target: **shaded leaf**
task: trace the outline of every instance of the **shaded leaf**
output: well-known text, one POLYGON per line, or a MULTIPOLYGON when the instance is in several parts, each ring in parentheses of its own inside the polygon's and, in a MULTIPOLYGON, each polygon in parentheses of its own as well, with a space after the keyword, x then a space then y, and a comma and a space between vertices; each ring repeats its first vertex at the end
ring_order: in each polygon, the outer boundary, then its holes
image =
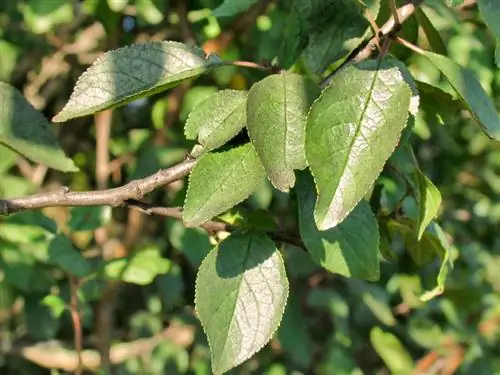
POLYGON ((487 25, 494 35, 496 37, 497 45, 495 52, 495 59, 496 65, 500 68, 500 10, 500 2, 497 0, 478 0, 477 2, 482 16, 484 19, 487 25))
POLYGON ((245 11, 249 9, 252 5, 258 2, 258 0, 225 0, 220 6, 213 10, 212 14, 216 17, 229 17, 245 11))
POLYGON ((233 233, 218 246, 213 249, 205 259, 200 267, 196 282, 196 310, 208 339, 211 352, 213 374, 221 374, 238 365, 249 358, 267 343, 278 327, 284 312, 288 293, 288 283, 282 257, 272 241, 266 235, 238 232, 233 233))
POLYGON ((247 106, 248 118, 247 126, 250 138, 272 184, 278 189, 287 192, 295 183, 294 169, 304 169, 307 165, 304 147, 306 116, 310 105, 320 92, 318 85, 312 81, 300 75, 289 73, 283 73, 270 76, 253 85, 249 93, 247 106))
POLYGON ((315 210, 315 220, 320 230, 332 228, 341 222, 364 196, 376 180, 386 161, 395 149, 407 120, 410 103, 411 91, 396 64, 391 60, 376 61, 370 60, 357 65, 348 67, 334 76, 329 86, 324 89, 320 97, 312 105, 306 129, 306 156, 318 190, 318 198, 315 210))
POLYGON ((398 338, 389 332, 384 332, 380 327, 373 327, 370 333, 370 340, 375 350, 383 360, 393 375, 394 374, 398 375, 401 374, 409 374, 413 368, 413 361, 411 356, 398 338))
POLYGON ((330 64, 340 59, 344 58, 361 43, 369 25, 363 14, 363 8, 358 0, 347 0, 341 1, 335 0, 321 1, 315 0, 311 6, 311 12, 308 18, 309 28, 309 41, 304 51, 305 60, 309 68, 316 74, 322 73, 330 64))
POLYGON ((107 206, 90 206, 88 207, 75 207, 71 209, 71 217, 69 221, 68 225, 72 230, 77 231, 85 231, 94 230, 103 226, 110 222, 112 213, 111 207, 107 206))
POLYGON ((196 47, 191 47, 181 43, 169 41, 137 43, 108 52, 93 63, 79 79, 67 104, 53 119, 53 121, 60 122, 94 113, 104 109, 118 106, 139 98, 157 93, 175 85, 183 80, 199 76, 211 68, 221 64, 221 60, 215 55, 206 56, 202 50, 196 47))
POLYGON ((74 247, 69 238, 63 235, 57 235, 50 243, 48 251, 49 258, 48 262, 53 264, 59 267, 66 272, 77 277, 82 277, 88 274, 91 270, 90 264, 88 262, 78 250, 74 247))
POLYGON ((482 126, 487 134, 493 138, 499 140, 500 138, 500 119, 494 105, 471 70, 461 66, 447 57, 423 50, 422 53, 434 66, 440 70, 460 97, 478 123, 482 126))
POLYGON ((189 115, 185 125, 185 134, 187 139, 197 140, 200 145, 204 146, 206 151, 210 151, 223 145, 234 137, 241 130, 245 127, 247 121, 246 114, 247 91, 235 90, 222 90, 210 96, 195 106, 189 115))
POLYGON ((443 55, 447 56, 447 50, 445 45, 439 33, 434 26, 424 11, 420 6, 416 8, 415 15, 426 36, 430 46, 434 52, 443 55))
POLYGON ((186 226, 198 226, 218 215, 228 210, 250 196, 260 184, 266 174, 252 145, 248 143, 242 146, 227 151, 216 153, 209 153, 202 156, 192 171, 189 178, 189 184, 183 211, 183 220, 186 226))
POLYGON ((0 82, 0 143, 14 150, 20 154, 33 161, 61 171, 73 172, 78 170, 71 159, 67 158, 58 143, 51 127, 52 126, 43 115, 34 108, 26 100, 18 90, 6 83, 0 82))
POLYGON ((309 26, 307 20, 307 16, 310 10, 310 2, 301 0, 293 0, 287 15, 284 33, 280 48, 277 55, 279 66, 283 68, 289 68, 299 57, 301 53, 307 45, 308 41, 308 34, 309 26))
POLYGON ((378 225, 369 205, 364 199, 358 205, 343 222, 334 228, 323 231, 317 229, 314 219, 314 206, 316 199, 316 193, 312 179, 309 174, 301 173, 296 188, 299 207, 299 219, 301 236, 312 259, 330 272, 337 273, 344 276, 375 280, 379 279, 379 236, 378 225))

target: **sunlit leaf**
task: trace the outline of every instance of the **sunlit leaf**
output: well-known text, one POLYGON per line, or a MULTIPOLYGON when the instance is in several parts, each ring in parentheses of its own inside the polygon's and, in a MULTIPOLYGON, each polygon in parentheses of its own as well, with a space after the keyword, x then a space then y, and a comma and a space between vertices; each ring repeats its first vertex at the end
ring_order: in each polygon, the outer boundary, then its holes
POLYGON ((357 65, 348 67, 334 76, 330 84, 312 105, 306 129, 306 156, 318 190, 318 198, 315 210, 315 220, 320 230, 324 230, 334 227, 342 221, 364 196, 376 180, 386 161, 395 149, 407 120, 410 103, 411 91, 397 65, 390 60, 377 61, 369 60, 357 65))
POLYGON ((296 188, 299 207, 299 219, 301 236, 313 260, 331 272, 340 274, 344 276, 375 280, 379 279, 379 234, 377 222, 368 203, 362 200, 343 222, 334 228, 323 231, 319 231, 316 226, 313 215, 316 198, 316 194, 312 178, 306 173, 301 173, 296 188))
POLYGON ((141 285, 147 285, 153 282, 154 278, 159 275, 167 273, 170 269, 172 262, 168 259, 162 257, 159 246, 150 245, 136 252, 129 258, 122 258, 116 259, 106 264, 104 271, 106 276, 111 279, 117 279, 126 282, 141 285))
POLYGON ((441 194, 435 185, 421 172, 419 168, 416 168, 415 173, 418 186, 418 192, 417 199, 419 207, 419 213, 417 225, 417 240, 420 240, 426 228, 437 215, 441 202, 441 194))
POLYGON ((234 137, 241 130, 245 127, 247 121, 246 114, 247 91, 235 90, 222 90, 210 96, 194 107, 189 116, 185 125, 185 134, 187 139, 198 140, 198 143, 208 151, 218 148, 234 137))
POLYGON ((235 232, 210 252, 201 265, 196 279, 196 310, 209 341, 214 375, 221 374, 240 364, 262 348, 270 339, 278 327, 284 312, 288 295, 288 283, 282 257, 273 242, 266 235, 241 232, 235 232))
POLYGON ((471 70, 463 67, 447 57, 423 50, 422 54, 435 66, 439 69, 448 80, 453 88, 470 111, 472 115, 476 120, 484 129, 487 134, 496 140, 500 140, 500 118, 496 110, 494 105, 471 70))
POLYGON ((60 122, 94 113, 104 109, 117 106, 148 95, 162 91, 177 84, 183 80, 199 76, 211 68, 220 64, 221 60, 215 55, 206 56, 202 50, 196 47, 191 47, 181 43, 169 41, 137 43, 108 52, 93 63, 79 79, 68 102, 62 110, 54 117, 53 121, 60 122))
POLYGON ((242 146, 226 151, 215 153, 209 153, 202 156, 190 174, 187 194, 183 212, 183 221, 188 226, 197 226, 226 211, 250 196, 260 184, 266 174, 252 145, 248 143, 242 146))
POLYGON ((411 356, 398 338, 389 332, 384 332, 380 327, 373 327, 370 333, 370 340, 375 350, 383 360, 393 375, 394 374, 410 374, 413 367, 413 361, 411 356))
POLYGON ((302 76, 290 73, 282 73, 270 76, 253 85, 248 95, 248 122, 247 126, 250 138, 266 171, 268 178, 275 187, 282 191, 288 191, 295 183, 294 169, 304 169, 307 165, 304 148, 306 117, 310 105, 320 92, 318 85, 312 81, 302 76))
POLYGON ((31 160, 62 171, 73 172, 78 170, 71 159, 67 158, 58 143, 52 129, 52 126, 43 115, 31 106, 17 89, 5 83, 0 82, 0 144, 7 146, 22 155, 31 160))

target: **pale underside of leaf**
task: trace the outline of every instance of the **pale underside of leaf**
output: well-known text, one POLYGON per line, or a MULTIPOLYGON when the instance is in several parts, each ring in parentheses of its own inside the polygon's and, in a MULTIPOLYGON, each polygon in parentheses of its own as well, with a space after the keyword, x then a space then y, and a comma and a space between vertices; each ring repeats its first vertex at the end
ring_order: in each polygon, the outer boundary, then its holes
POLYGON ((294 185, 295 181, 294 169, 304 169, 307 165, 304 148, 306 115, 310 104, 319 94, 319 87, 312 81, 299 75, 288 73, 283 73, 270 76, 252 86, 249 93, 247 105, 248 121, 247 126, 250 138, 261 160, 270 181, 278 189, 285 192, 294 185))
POLYGON ((55 169, 70 172, 78 171, 72 160, 66 157, 63 151, 59 145, 53 132, 51 123, 39 112, 28 103, 21 93, 11 86, 5 83, 0 82, 0 143, 10 148, 29 159, 55 169))
POLYGON ((78 80, 68 102, 60 113, 55 116, 53 121, 60 122, 94 113, 104 109, 118 106, 144 96, 165 90, 183 80, 198 76, 210 68, 221 63, 220 59, 213 55, 206 56, 201 49, 170 41, 138 43, 108 52, 98 59, 78 80))
POLYGON ((195 107, 190 114, 186 122, 185 129, 185 134, 187 139, 197 139, 199 144, 205 148, 205 152, 218 148, 234 137, 241 130, 246 126, 246 113, 247 91, 237 90, 222 90, 210 96, 195 107))
POLYGON ((480 124, 488 135, 496 140, 500 140, 500 117, 493 103, 482 87, 472 71, 461 66, 449 58, 430 52, 424 50, 423 54, 428 60, 442 72, 465 105, 467 106, 475 120, 480 124))
POLYGON ((361 200, 357 206, 344 221, 334 228, 323 231, 318 230, 314 220, 314 207, 316 200, 316 194, 312 177, 306 172, 300 174, 296 188, 299 205, 299 219, 301 236, 312 259, 330 272, 336 273, 348 277, 355 277, 373 281, 379 279, 379 252, 380 236, 377 221, 369 205, 365 200, 361 200))
POLYGON ((200 268, 197 277, 195 302, 198 315, 208 339, 211 352, 213 374, 221 374, 240 364, 262 348, 270 339, 278 327, 284 312, 288 295, 288 283, 282 257, 273 242, 265 235, 235 232, 207 255, 200 268))
POLYGON ((218 153, 208 153, 201 157, 191 173, 183 213, 183 221, 186 226, 197 226, 226 211, 250 196, 263 180, 265 173, 251 142, 242 146, 226 151, 218 153))
POLYGON ((311 107, 306 130, 306 156, 318 190, 318 199, 315 211, 315 219, 320 231, 332 228, 343 220, 362 198, 373 184, 380 173, 386 161, 395 149, 407 119, 410 102, 411 92, 400 71, 390 60, 382 61, 379 67, 377 61, 372 60, 348 68, 337 74, 329 85, 311 107))

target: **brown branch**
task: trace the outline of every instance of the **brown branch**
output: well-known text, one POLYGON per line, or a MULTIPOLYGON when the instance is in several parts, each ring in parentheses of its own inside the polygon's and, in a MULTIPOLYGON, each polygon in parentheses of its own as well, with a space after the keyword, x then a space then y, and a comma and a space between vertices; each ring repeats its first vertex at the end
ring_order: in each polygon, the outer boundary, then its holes
MULTIPOLYGON (((161 207, 148 204, 137 200, 128 200, 126 204, 139 210, 149 215, 158 215, 172 218, 182 220, 182 214, 181 207, 161 207)), ((303 242, 299 239, 280 230, 276 231, 268 231, 267 235, 275 241, 294 245, 305 250, 306 248, 303 242)), ((220 221, 210 220, 199 226, 210 233, 223 231, 228 232, 232 232, 240 227, 232 225, 220 221)))
POLYGON ((408 3, 396 9, 397 21, 393 15, 389 19, 380 29, 379 35, 375 35, 368 43, 355 50, 348 59, 333 72, 326 77, 322 82, 321 86, 324 87, 329 83, 335 74, 348 65, 361 62, 369 58, 378 45, 380 39, 385 38, 393 38, 400 28, 402 23, 403 23, 414 14, 417 8, 424 0, 410 0, 408 3))
POLYGON ((10 199, 0 199, 0 215, 6 215, 21 211, 60 206, 111 206, 115 207, 123 205, 127 200, 134 199, 139 200, 145 195, 161 187, 183 178, 189 173, 196 163, 195 159, 189 159, 167 169, 158 171, 152 175, 145 178, 132 181, 120 187, 97 191, 77 192, 70 191, 66 186, 57 191, 10 199))
MULTIPOLYGON (((138 339, 133 341, 120 343, 113 345, 110 351, 110 360, 112 364, 120 364, 130 358, 140 356, 151 352, 156 346, 165 341, 169 341, 178 346, 185 348, 189 347, 193 343, 195 331, 193 326, 183 326, 172 324, 162 332, 149 338, 138 339)), ((59 343, 54 341, 31 344, 15 344, 10 348, 8 353, 18 355, 33 363, 45 368, 56 368, 70 372, 75 371, 78 365, 77 353, 73 350, 69 350, 59 343)), ((83 368, 95 371, 102 368, 102 361, 98 351, 89 349, 82 351, 81 355, 83 368)))
POLYGON ((83 338, 81 318, 79 310, 78 297, 79 281, 75 276, 69 275, 69 281, 71 294, 70 299, 70 304, 69 308, 71 317, 73 323, 74 337, 74 343, 77 359, 77 364, 73 374, 77 375, 81 375, 83 370, 82 352, 83 350, 83 338))

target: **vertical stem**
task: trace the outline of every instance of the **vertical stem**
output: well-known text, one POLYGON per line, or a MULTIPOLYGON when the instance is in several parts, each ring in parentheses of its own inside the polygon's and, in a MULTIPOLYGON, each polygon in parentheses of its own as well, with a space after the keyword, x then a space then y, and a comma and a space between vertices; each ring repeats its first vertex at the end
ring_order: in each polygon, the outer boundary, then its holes
POLYGON ((81 317, 79 311, 78 297, 79 281, 75 276, 69 274, 70 294, 70 312, 73 323, 74 335, 74 342, 75 350, 77 354, 77 364, 76 368, 74 372, 75 375, 81 375, 83 370, 83 366, 82 355, 83 345, 81 317))

